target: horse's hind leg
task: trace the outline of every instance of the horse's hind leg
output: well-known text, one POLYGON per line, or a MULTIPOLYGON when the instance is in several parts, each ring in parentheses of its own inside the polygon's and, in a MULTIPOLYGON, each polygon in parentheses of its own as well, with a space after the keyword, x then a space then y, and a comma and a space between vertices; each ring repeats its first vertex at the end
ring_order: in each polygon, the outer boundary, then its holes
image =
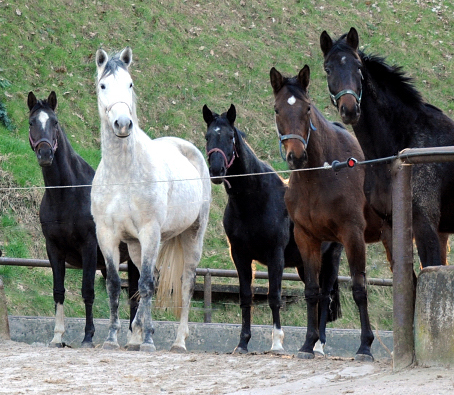
POLYGON ((86 314, 85 336, 82 343, 82 347, 90 348, 93 347, 93 336, 95 332, 95 328, 93 320, 93 306, 95 294, 94 291, 94 283, 96 271, 97 257, 97 241, 94 236, 92 240, 87 242, 87 245, 82 252, 83 275, 82 286, 82 296, 84 301, 86 314))
POLYGON ((171 351, 178 352, 186 352, 185 340, 189 334, 188 319, 191 299, 193 294, 196 278, 196 269, 199 264, 202 255, 203 245, 203 240, 208 220, 210 202, 206 201, 201 209, 200 214, 196 222, 179 236, 183 253, 184 267, 182 277, 182 286, 181 290, 182 302, 181 316, 176 338, 171 348, 171 351))

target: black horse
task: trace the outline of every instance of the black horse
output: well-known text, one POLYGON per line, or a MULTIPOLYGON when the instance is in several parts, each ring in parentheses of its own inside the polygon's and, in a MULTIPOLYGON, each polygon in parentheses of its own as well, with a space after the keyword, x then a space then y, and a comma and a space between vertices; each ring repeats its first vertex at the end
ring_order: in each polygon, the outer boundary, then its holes
MULTIPOLYGON (((252 294, 251 290, 252 272, 251 264, 254 259, 268 267, 269 283, 268 301, 272 312, 273 326, 273 340, 271 351, 278 352, 283 350, 283 333, 280 321, 281 284, 284 267, 296 267, 300 278, 304 280, 303 263, 293 235, 293 223, 290 219, 284 201, 284 194, 288 186, 269 165, 259 160, 251 148, 244 140, 244 134, 235 127, 236 110, 233 103, 228 111, 220 115, 213 112, 205 105, 203 109, 203 116, 207 125, 206 144, 210 175, 214 184, 224 183, 228 198, 223 220, 223 224, 230 246, 231 256, 238 272, 240 287, 240 304, 242 311, 242 327, 239 344, 234 351, 245 354, 251 335, 251 314, 252 294), (260 175, 248 175, 253 173, 260 175)), ((337 280, 342 245, 337 243, 324 243, 323 248, 323 260, 321 278, 321 298, 319 319, 320 339, 323 347, 326 342, 325 328, 326 322, 333 321, 340 316, 340 305, 337 280)), ((323 353, 323 348, 317 350, 323 353)))
MULTIPOLYGON (((29 118, 29 141, 41 167, 46 188, 40 207, 40 219, 42 230, 46 240, 46 248, 53 274, 53 294, 56 307, 56 317, 54 335, 50 346, 63 347, 62 337, 65 330, 63 305, 65 297, 64 279, 65 275, 65 262, 83 269, 82 296, 85 304, 86 314, 85 336, 82 343, 82 347, 93 347, 92 339, 95 331, 92 309, 94 298, 94 287, 95 273, 97 269, 105 269, 104 259, 97 243, 95 226, 90 209, 90 197, 91 185, 95 171, 72 148, 58 121, 55 111, 57 104, 56 93, 52 91, 47 100, 38 100, 31 91, 28 96, 29 118)), ((138 303, 135 297, 138 287, 139 272, 133 263, 128 260, 129 291, 131 312, 130 320, 134 318, 138 303)), ((127 259, 126 248, 122 248, 123 261, 127 259)))
MULTIPOLYGON (((367 55, 358 49, 359 39, 356 29, 353 28, 334 42, 325 30, 321 35, 320 41, 331 99, 338 110, 344 123, 351 124, 367 160, 391 156, 406 148, 434 147, 454 145, 454 122, 439 109, 423 101, 420 94, 414 87, 410 78, 405 76, 400 67, 388 65, 382 57, 367 55)), ((413 195, 413 231, 422 266, 446 264, 446 249, 449 232, 454 234, 454 164, 450 163, 413 165, 412 175, 413 195)), ((391 224, 392 209, 391 192, 391 165, 367 166, 366 173, 365 190, 368 200, 379 215, 391 224)))

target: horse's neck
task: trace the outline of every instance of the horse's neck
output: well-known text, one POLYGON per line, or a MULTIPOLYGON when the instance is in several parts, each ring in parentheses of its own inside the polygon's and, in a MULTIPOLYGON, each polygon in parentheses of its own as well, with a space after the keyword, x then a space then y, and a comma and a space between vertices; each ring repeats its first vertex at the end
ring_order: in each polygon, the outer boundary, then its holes
POLYGON ((331 132, 328 130, 326 131, 321 128, 329 129, 327 126, 328 122, 314 105, 312 108, 313 115, 312 118, 312 124, 315 125, 316 130, 311 130, 311 133, 307 147, 308 160, 307 165, 308 168, 317 167, 322 166, 326 160, 329 160, 331 153, 330 151, 332 147, 331 144, 326 144, 327 134, 331 132))
POLYGON ((128 137, 122 138, 117 137, 111 129, 106 125, 102 125, 101 136, 101 145, 102 161, 104 165, 104 171, 108 170, 120 177, 123 175, 128 178, 128 170, 135 166, 137 159, 137 150, 133 147, 141 148, 140 140, 144 132, 136 126, 128 137))
POLYGON ((366 159, 374 159, 393 155, 398 151, 406 147, 408 143, 405 140, 403 131, 397 131, 397 134, 392 132, 397 127, 396 123, 409 118, 409 113, 414 110, 402 104, 396 105, 392 102, 398 99, 382 91, 378 83, 371 74, 366 72, 364 77, 363 88, 363 92, 361 104, 361 114, 359 120, 353 127, 356 136, 364 152, 366 159), (400 141, 396 138, 399 137, 400 141))
MULTIPOLYGON (((65 134, 59 129, 58 140, 58 146, 55 152, 51 166, 46 167, 42 167, 42 170, 45 186, 61 186, 78 185, 86 183, 90 183, 93 176, 86 168, 82 169, 81 166, 85 164, 79 162, 81 159, 77 154, 70 144, 65 134)), ((86 167, 90 167, 87 163, 86 167)), ((47 191, 53 191, 51 189, 47 191)))

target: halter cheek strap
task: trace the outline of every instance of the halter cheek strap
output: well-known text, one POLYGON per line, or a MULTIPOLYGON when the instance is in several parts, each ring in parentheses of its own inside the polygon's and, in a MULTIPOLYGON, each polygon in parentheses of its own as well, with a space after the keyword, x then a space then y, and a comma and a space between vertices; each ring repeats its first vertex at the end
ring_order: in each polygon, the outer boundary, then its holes
POLYGON ((308 129, 308 132, 307 139, 305 139, 301 136, 296 134, 280 135, 279 133, 279 148, 281 156, 285 162, 286 160, 284 153, 283 155, 282 146, 282 141, 290 139, 296 139, 302 142, 304 149, 307 149, 311 133, 311 130, 316 132, 317 128, 313 125, 311 118, 310 120, 310 125, 308 129))

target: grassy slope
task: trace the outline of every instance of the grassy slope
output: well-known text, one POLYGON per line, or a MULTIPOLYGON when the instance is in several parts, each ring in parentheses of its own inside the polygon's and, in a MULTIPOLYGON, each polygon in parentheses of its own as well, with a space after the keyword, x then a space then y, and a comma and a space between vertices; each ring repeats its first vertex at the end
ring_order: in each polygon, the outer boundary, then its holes
MULTIPOLYGON (((45 98, 51 90, 57 91, 59 118, 76 150, 95 168, 99 161, 99 122, 94 84, 94 53, 98 47, 114 52, 128 45, 134 50, 132 72, 138 96, 138 112, 142 128, 152 137, 175 135, 191 140, 203 151, 205 126, 201 114, 203 103, 217 111, 225 111, 232 102, 238 109, 237 125, 248 134, 248 140, 260 158, 268 161, 277 169, 286 169, 279 155, 274 129, 272 97, 268 74, 272 66, 286 74, 294 75, 306 62, 311 68, 311 98, 330 120, 339 120, 329 101, 318 42, 320 34, 324 29, 336 37, 354 25, 359 31, 362 49, 387 56, 389 63, 398 63, 411 76, 426 100, 438 106, 451 115, 454 109, 452 62, 454 35, 452 28, 454 6, 448 1, 292 1, 284 3, 277 0, 208 2, 204 1, 126 2, 119 1, 31 0, 26 4, 0 2, 0 49, 4 55, 0 64, 0 80, 7 80, 12 84, 0 90, 0 101, 4 103, 16 129, 12 132, 0 125, 0 166, 3 171, 0 186, 42 186, 42 175, 27 141, 27 94, 32 89, 39 98, 45 98)), ((41 190, 18 191, 9 189, 0 191, 6 198, 1 200, 0 248, 9 256, 46 258, 36 214, 41 190)), ((213 186, 213 201, 202 266, 232 268, 221 223, 225 194, 222 187, 213 186)), ((0 268, 0 273, 8 279, 10 305, 20 306, 20 313, 34 314, 27 300, 42 292, 49 298, 51 287, 48 278, 36 288, 21 283, 27 278, 42 278, 46 270, 0 268), (23 302, 15 300, 14 288, 31 291, 23 302)), ((389 292, 370 287, 372 306, 380 307, 371 315, 377 326, 389 328, 390 311, 389 292)), ((372 246, 368 256, 368 275, 373 277, 390 276, 386 261, 379 246, 372 246)), ((80 314, 79 274, 74 273, 69 303, 74 303, 74 314, 80 314)), ((239 310, 225 317, 224 305, 220 305, 218 318, 239 322, 239 310)), ((299 305, 283 323, 291 324, 300 322, 301 310, 299 305)), ((339 326, 357 326, 354 306, 351 313, 339 326)), ((102 280, 99 280, 98 298, 105 307, 102 280)), ((101 306, 97 315, 107 317, 107 310, 101 306)), ((351 300, 350 292, 344 292, 345 298, 351 300)), ((343 274, 349 272, 344 263, 343 274)))

